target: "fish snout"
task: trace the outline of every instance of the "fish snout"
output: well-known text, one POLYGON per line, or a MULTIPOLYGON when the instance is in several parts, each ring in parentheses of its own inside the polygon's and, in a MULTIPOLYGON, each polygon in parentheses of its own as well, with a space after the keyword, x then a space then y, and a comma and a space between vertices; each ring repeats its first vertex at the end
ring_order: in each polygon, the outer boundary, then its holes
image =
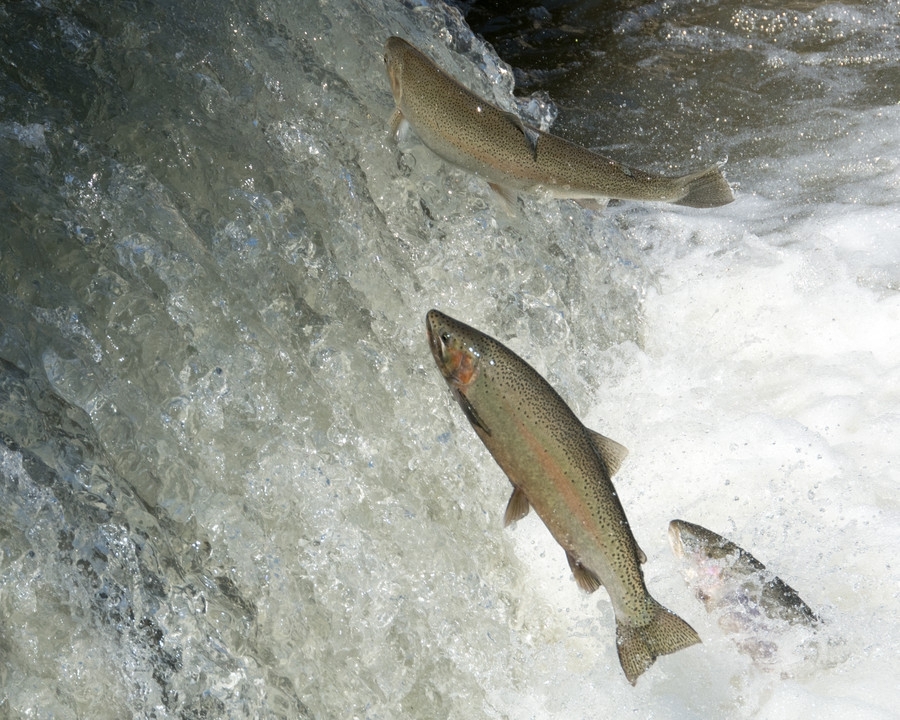
POLYGON ((437 327, 437 315, 436 311, 432 310, 426 314, 426 331, 430 349, 435 360, 439 368, 443 373, 444 367, 444 342, 441 338, 439 329, 437 327))
POLYGON ((402 95, 402 72, 403 68, 402 51, 405 44, 400 38, 392 37, 386 42, 383 58, 391 87, 392 93, 396 103, 399 103, 402 95))
POLYGON ((446 316, 436 310, 432 309, 426 314, 426 329, 429 346, 439 371, 447 381, 453 384, 462 359, 460 354, 454 346, 454 335, 446 325, 446 316))
POLYGON ((668 529, 668 539, 673 553, 677 558, 682 559, 685 557, 685 548, 681 533, 680 525, 678 520, 674 520, 670 522, 668 529))

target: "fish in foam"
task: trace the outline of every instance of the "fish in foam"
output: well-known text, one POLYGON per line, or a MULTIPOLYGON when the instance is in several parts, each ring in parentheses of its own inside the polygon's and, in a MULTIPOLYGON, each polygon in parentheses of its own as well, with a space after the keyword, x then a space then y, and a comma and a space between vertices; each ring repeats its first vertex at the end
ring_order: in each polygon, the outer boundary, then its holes
POLYGON ((668 534, 673 553, 681 560, 684 578, 708 611, 716 616, 720 627, 734 638, 740 650, 762 665, 777 660, 778 648, 773 640, 790 625, 814 627, 820 618, 800 597, 796 591, 776 576, 748 552, 731 541, 699 525, 678 519, 670 521, 668 534))
POLYGON ((557 198, 575 200, 588 207, 599 209, 610 199, 660 201, 701 208, 720 206, 732 202, 734 196, 718 165, 681 177, 664 177, 630 168, 559 137, 528 126, 517 115, 502 110, 474 94, 445 72, 419 50, 401 38, 391 37, 386 41, 384 58, 396 106, 391 121, 392 130, 397 133, 403 123, 410 124, 424 144, 444 159, 487 180, 493 189, 512 203, 519 191, 545 193, 557 198))
POLYGON ((621 666, 631 684, 661 655, 675 652, 701 641, 697 634, 685 621, 659 604, 647 591, 640 565, 646 559, 635 540, 611 480, 628 451, 618 443, 585 427, 558 394, 532 367, 497 340, 433 309, 426 316, 427 337, 435 362, 472 426, 514 486, 505 514, 506 525, 523 517, 533 508, 564 550, 578 585, 590 593, 603 585, 610 596, 616 619, 616 643, 621 666))

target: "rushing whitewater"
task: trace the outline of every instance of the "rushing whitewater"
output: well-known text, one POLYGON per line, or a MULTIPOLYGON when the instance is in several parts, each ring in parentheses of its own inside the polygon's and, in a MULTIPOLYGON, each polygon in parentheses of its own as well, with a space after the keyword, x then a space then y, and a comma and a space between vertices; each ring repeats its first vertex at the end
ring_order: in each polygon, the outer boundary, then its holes
POLYGON ((492 26, 497 53, 472 33, 459 11, 438 2, 167 2, 144 4, 27 1, 0 5, 0 701, 0 716, 18 717, 563 718, 603 715, 680 718, 893 717, 897 707, 900 514, 896 452, 900 402, 900 22, 894 4, 646 4, 597 10, 594 3, 535 9, 492 26), (580 593, 537 516, 501 533, 506 481, 437 382, 420 320, 431 306, 485 328, 505 344, 534 349, 529 360, 589 427, 601 427, 631 450, 615 484, 645 554, 647 584, 702 636, 704 644, 656 666, 633 688, 619 671, 608 600, 580 593), (598 215, 563 201, 527 197, 515 215, 497 211, 489 187, 412 141, 398 147, 388 136, 393 100, 381 57, 384 40, 405 36, 477 94, 547 130, 557 102, 565 125, 553 133, 661 176, 678 172, 659 157, 702 168, 726 156, 736 201, 714 211, 627 203, 598 215), (686 517, 735 538, 795 587, 822 618, 812 655, 799 637, 770 640, 805 652, 762 670, 740 653, 684 585, 665 538, 671 518, 686 517))

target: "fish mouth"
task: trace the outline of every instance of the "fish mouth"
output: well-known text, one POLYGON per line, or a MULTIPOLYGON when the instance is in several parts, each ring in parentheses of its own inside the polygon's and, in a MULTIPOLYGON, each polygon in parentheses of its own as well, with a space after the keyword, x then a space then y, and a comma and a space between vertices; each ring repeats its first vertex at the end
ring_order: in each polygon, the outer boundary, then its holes
POLYGON ((384 57, 385 66, 391 89, 392 95, 396 103, 399 100, 401 89, 399 74, 399 69, 388 51, 384 57))
POLYGON ((669 522, 668 533, 668 539, 674 555, 681 560, 685 555, 685 549, 677 519, 669 522))
POLYGON ((395 103, 399 103, 402 96, 402 84, 401 80, 402 66, 402 62, 399 54, 405 46, 405 42, 398 38, 392 37, 386 42, 383 58, 385 65, 395 103))
POLYGON ((439 313, 435 310, 430 310, 426 316, 426 331, 430 349, 438 367, 445 378, 449 377, 444 358, 445 346, 437 326, 439 319, 439 313))

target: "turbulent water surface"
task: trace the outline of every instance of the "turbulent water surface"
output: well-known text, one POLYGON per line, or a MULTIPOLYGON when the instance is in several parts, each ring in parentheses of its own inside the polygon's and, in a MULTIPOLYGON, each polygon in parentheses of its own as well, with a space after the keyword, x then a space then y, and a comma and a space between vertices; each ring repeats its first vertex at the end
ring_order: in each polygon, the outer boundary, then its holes
POLYGON ((897 3, 572 2, 510 10, 488 4, 457 8, 434 2, 114 2, 25 0, 0 5, 0 716, 13 718, 230 717, 345 718, 801 717, 889 718, 900 704, 898 433, 900 410, 900 7, 897 3), (499 338, 541 371, 587 424, 630 447, 616 486, 647 561, 644 571, 653 596, 694 624, 704 643, 658 661, 633 689, 619 672, 609 598, 579 593, 561 551, 534 515, 503 531, 509 485, 447 394, 425 341, 424 314, 434 306, 499 338), (397 144, 387 132, 392 101, 381 58, 383 41, 393 33, 406 37, 494 103, 521 110, 568 137, 637 167, 675 175, 724 160, 738 200, 714 211, 625 202, 599 215, 569 203, 530 196, 511 212, 483 182, 444 164, 410 135, 397 144), (761 639, 779 646, 778 662, 761 665, 738 651, 684 584, 665 540, 673 516, 709 527, 741 544, 798 591, 824 622, 761 639))

